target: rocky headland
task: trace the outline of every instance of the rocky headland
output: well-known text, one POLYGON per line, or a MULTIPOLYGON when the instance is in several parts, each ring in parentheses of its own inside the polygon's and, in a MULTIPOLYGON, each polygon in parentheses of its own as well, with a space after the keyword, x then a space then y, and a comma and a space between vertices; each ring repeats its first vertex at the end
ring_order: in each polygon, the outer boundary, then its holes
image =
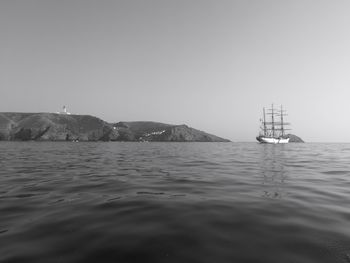
POLYGON ((47 113, 18 113, 8 112, 6 113, 0 113, 0 140, 5 140, 26 141, 30 140, 43 141, 73 141, 77 140, 82 141, 163 141, 186 142, 227 142, 230 141, 192 128, 185 125, 174 125, 152 122, 127 122, 109 123, 96 117, 88 115, 82 115, 47 113))
POLYGON ((285 136, 290 138, 289 142, 292 143, 304 143, 304 142, 301 138, 297 136, 292 134, 289 134, 285 136))

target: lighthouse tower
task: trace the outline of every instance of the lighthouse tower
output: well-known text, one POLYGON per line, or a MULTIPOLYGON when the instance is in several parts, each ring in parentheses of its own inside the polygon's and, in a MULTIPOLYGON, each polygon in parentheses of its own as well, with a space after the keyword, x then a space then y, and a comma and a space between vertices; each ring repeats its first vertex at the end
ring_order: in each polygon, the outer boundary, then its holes
POLYGON ((67 111, 67 110, 66 106, 63 106, 63 111, 57 113, 65 115, 70 115, 71 113, 67 111))

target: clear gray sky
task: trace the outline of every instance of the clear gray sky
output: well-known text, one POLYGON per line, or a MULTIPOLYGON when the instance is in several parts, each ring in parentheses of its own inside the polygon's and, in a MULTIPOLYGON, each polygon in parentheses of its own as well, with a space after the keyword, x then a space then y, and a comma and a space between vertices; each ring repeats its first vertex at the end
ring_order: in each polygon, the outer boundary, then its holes
POLYGON ((72 113, 94 115, 109 121, 149 120, 177 124, 185 124, 236 141, 253 141, 257 135, 262 108, 273 103, 284 106, 289 113, 288 120, 292 123, 293 133, 307 141, 350 142, 350 1, 266 0, 247 1, 223 0, 119 0, 55 0, 0 0, 0 111, 35 112, 56 112, 65 104, 72 113))

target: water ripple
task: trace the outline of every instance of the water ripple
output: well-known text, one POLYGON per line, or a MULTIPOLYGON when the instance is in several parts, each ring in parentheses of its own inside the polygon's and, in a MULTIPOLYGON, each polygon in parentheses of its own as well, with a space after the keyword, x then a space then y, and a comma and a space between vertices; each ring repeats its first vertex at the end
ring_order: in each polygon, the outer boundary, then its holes
POLYGON ((284 262, 331 263, 350 262, 350 162, 350 146, 339 144, 309 144, 263 145, 251 143, 48 143, 0 142, 0 261, 5 262, 202 262, 284 262))

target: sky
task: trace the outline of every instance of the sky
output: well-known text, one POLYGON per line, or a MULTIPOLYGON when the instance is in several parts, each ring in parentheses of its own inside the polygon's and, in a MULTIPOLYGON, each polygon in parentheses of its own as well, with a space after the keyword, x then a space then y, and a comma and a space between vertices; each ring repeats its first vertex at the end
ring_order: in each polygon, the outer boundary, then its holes
POLYGON ((109 122, 126 121, 154 121, 175 124, 184 124, 235 141, 254 141, 259 131, 259 121, 264 107, 283 105, 288 113, 287 119, 291 124, 292 132, 308 142, 350 142, 350 1, 346 0, 295 0, 291 1, 274 0, 115 0, 0 0, 0 112, 58 112, 65 104, 69 111, 76 114, 91 114, 109 122))

